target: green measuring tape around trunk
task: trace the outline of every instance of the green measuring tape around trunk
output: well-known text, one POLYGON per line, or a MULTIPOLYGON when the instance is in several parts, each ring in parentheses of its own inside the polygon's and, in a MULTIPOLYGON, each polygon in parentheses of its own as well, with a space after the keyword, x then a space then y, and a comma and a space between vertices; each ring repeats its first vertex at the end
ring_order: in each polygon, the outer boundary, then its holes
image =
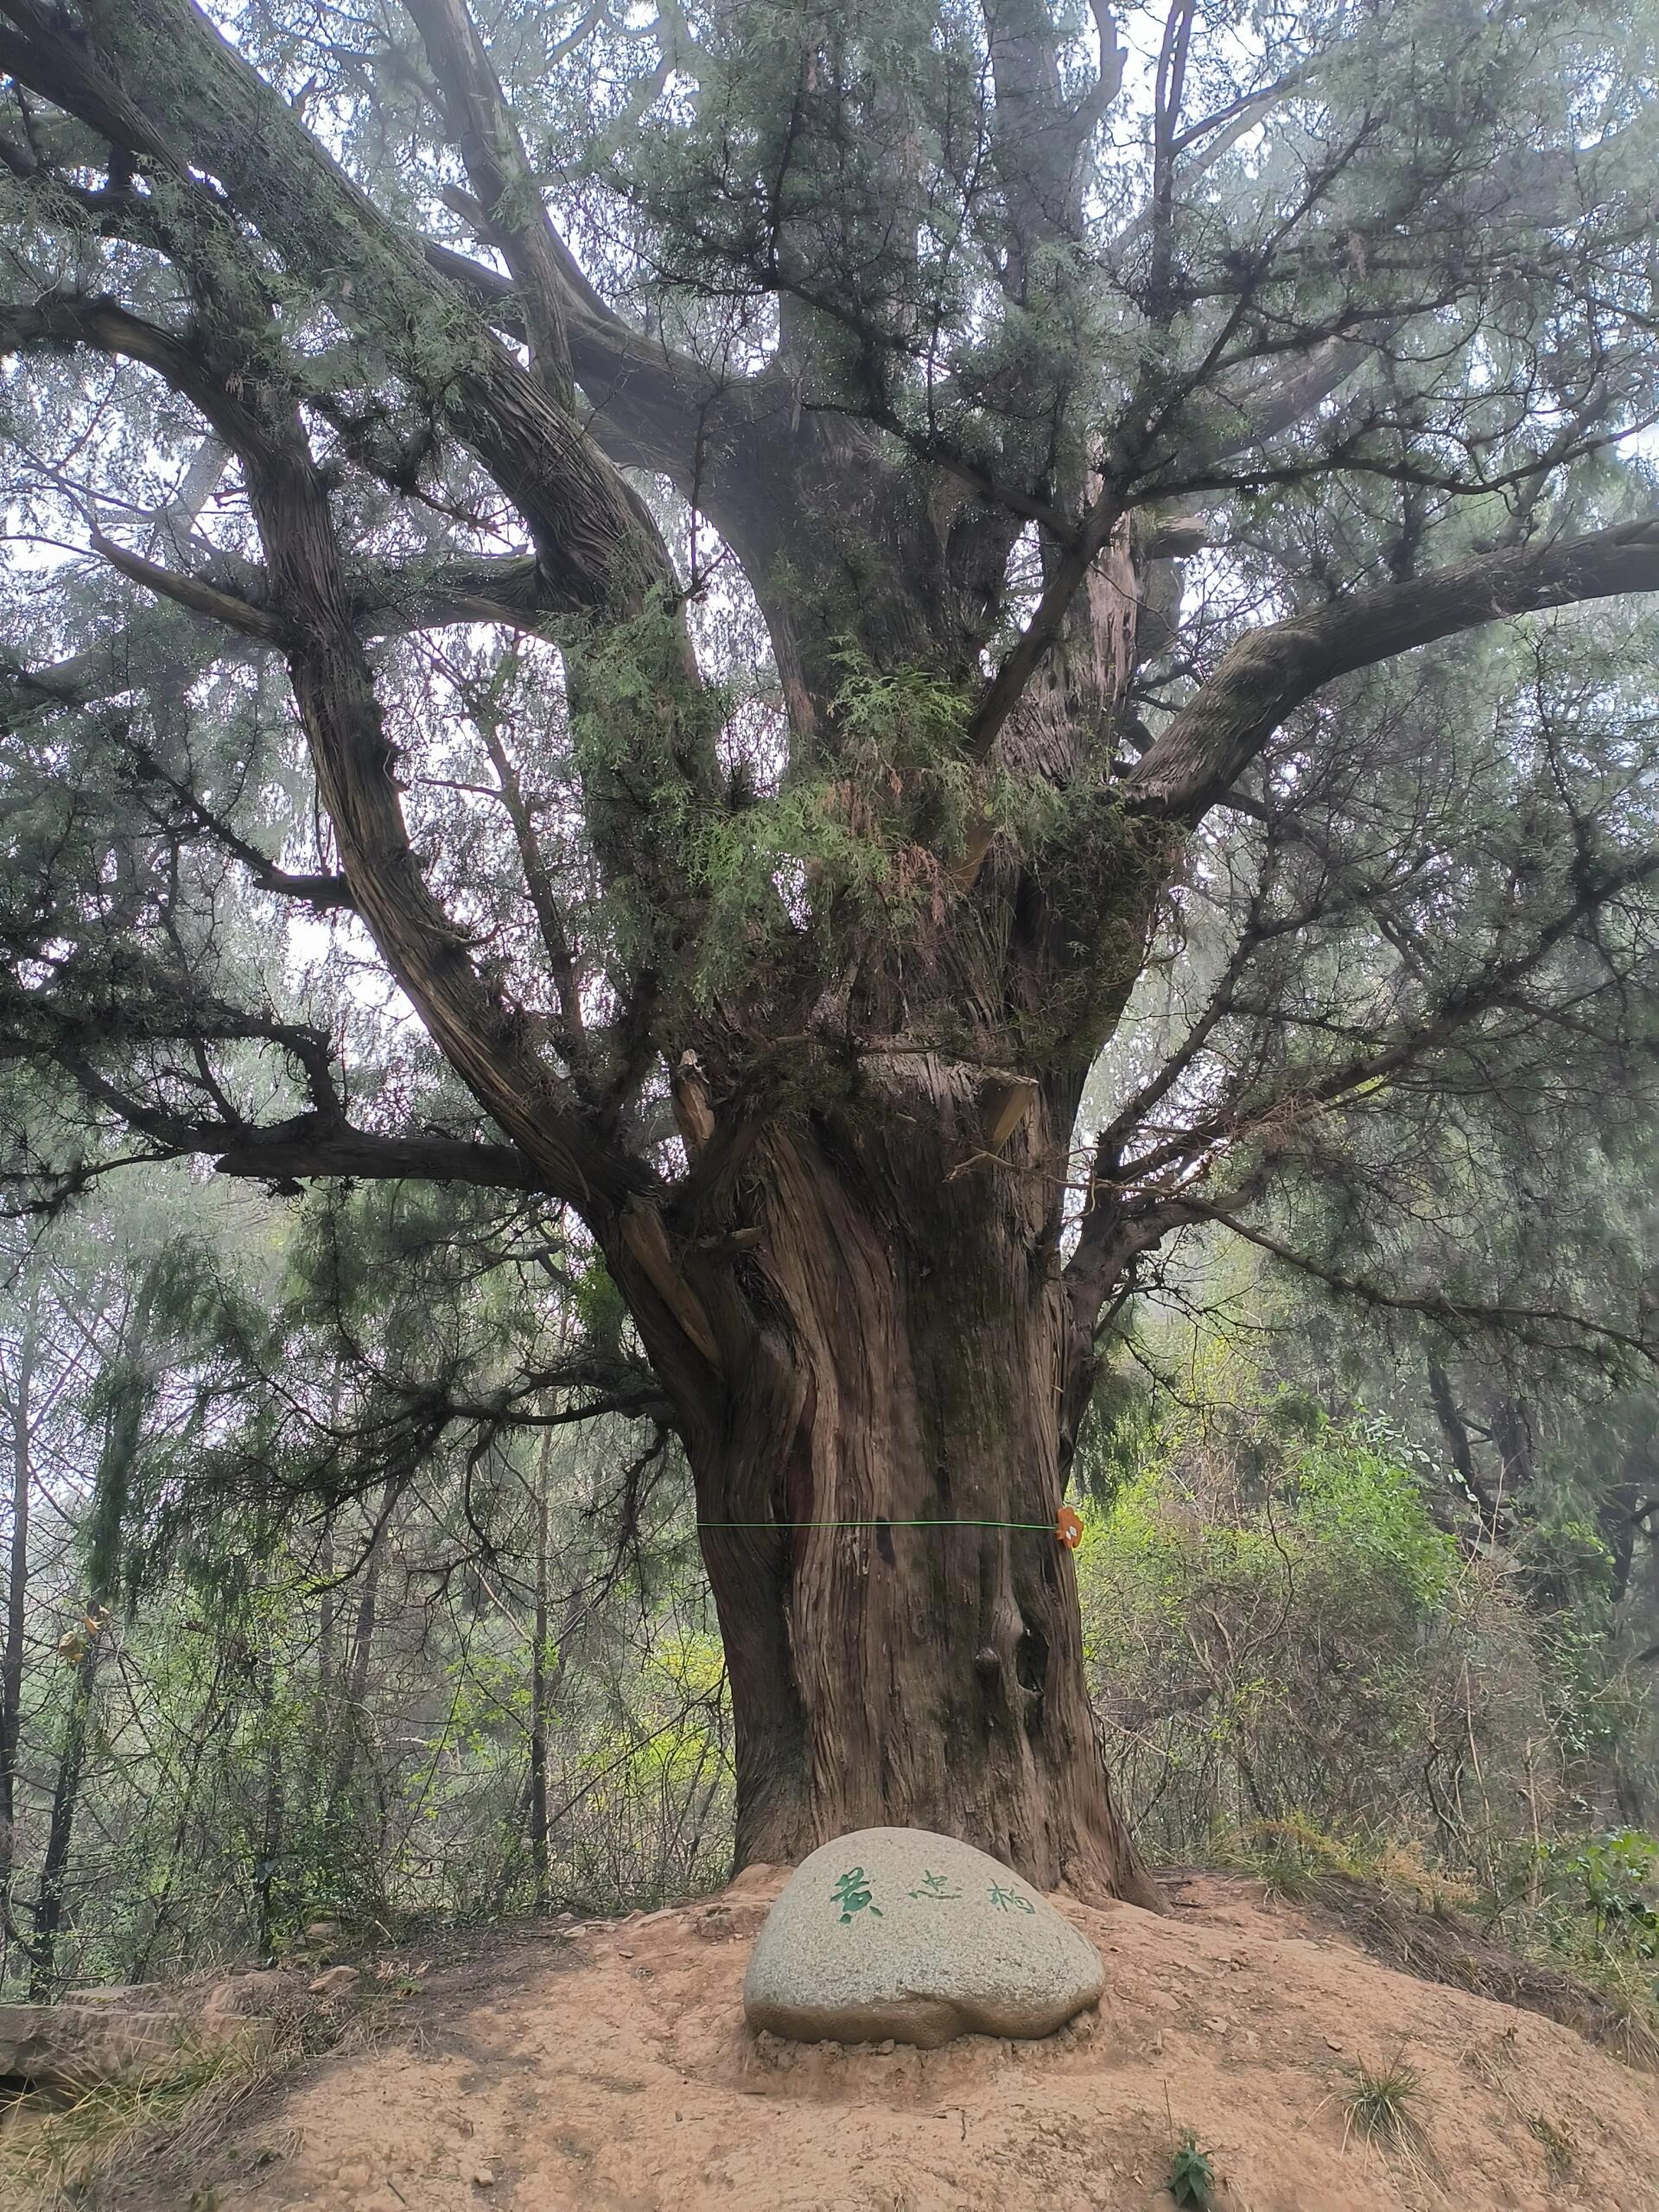
POLYGON ((779 1530, 786 1529, 931 1529, 963 1527, 1038 1531, 1050 1535, 1068 1549, 1076 1549, 1083 1533, 1083 1522, 1072 1509, 1062 1506, 1052 1523, 948 1516, 891 1520, 880 1517, 870 1519, 788 1521, 709 1521, 699 1519, 696 1525, 700 1529, 727 1530, 779 1530))

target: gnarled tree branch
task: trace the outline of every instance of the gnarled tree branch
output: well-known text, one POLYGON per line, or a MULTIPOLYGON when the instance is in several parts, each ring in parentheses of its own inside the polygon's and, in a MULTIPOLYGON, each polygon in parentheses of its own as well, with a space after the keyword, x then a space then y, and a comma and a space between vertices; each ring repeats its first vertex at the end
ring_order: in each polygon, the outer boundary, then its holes
POLYGON ((1441 639, 1516 614, 1617 594, 1659 591, 1659 518, 1645 518, 1571 540, 1493 555, 1247 632, 1230 649, 1213 674, 1145 753, 1126 783, 1128 804, 1140 811, 1192 822, 1218 801, 1291 712, 1333 679, 1441 639))

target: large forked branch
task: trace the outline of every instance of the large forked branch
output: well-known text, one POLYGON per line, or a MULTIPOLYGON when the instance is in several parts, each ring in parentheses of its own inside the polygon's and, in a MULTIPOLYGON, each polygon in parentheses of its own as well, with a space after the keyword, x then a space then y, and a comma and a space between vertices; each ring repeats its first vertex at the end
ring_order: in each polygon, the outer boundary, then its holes
MULTIPOLYGON (((452 624, 485 622, 537 632, 547 611, 537 560, 520 555, 379 564, 348 575, 354 621, 365 638, 452 624)), ((0 354, 32 346, 83 346, 130 359, 156 372, 209 414, 226 406, 227 395, 207 384, 185 337, 137 315, 111 297, 48 294, 29 305, 0 305, 0 354)), ((224 577, 179 573, 138 556, 94 530, 92 548, 130 581, 263 645, 279 648, 289 639, 271 576, 255 563, 226 563, 224 577)), ((82 704, 125 686, 133 656, 124 651, 119 662, 95 653, 16 681, 45 703, 82 704)), ((301 389, 295 385, 285 396, 297 403, 301 389)))
POLYGON ((1117 24, 1107 0, 1092 0, 1100 50, 1096 85, 1081 99, 1068 99, 1063 91, 1056 29, 1046 0, 985 0, 982 11, 995 95, 991 123, 997 161, 1009 202, 1015 249, 1007 282, 1016 290, 1027 282, 1033 257, 1046 243, 1081 237, 1092 134, 1121 88, 1127 53, 1117 46, 1117 24))
POLYGON ((304 1114, 277 1123, 247 1125, 196 1119, 152 1106, 84 1067, 70 1070, 87 1096, 151 1141, 156 1159, 209 1155, 217 1173, 232 1179, 283 1183, 301 1177, 361 1180, 435 1181, 492 1189, 535 1191, 546 1187, 534 1165, 516 1147, 435 1135, 401 1136, 360 1129, 345 1121, 304 1114))
MULTIPOLYGON (((387 361, 480 462, 520 513, 534 543, 543 605, 589 618, 596 630, 633 622, 631 657, 642 684, 662 699, 694 705, 699 683, 671 557, 645 502, 618 474, 575 418, 458 294, 434 277, 419 240, 384 214, 307 131, 280 98, 188 0, 85 0, 97 57, 168 140, 226 186, 234 208, 297 273, 327 272, 335 313, 378 345, 387 361)), ((690 930, 692 903, 658 842, 639 835, 641 803, 630 787, 609 810, 597 800, 589 815, 601 864, 615 881, 626 873, 652 877, 652 893, 690 930)), ((658 766, 663 779, 699 805, 718 805, 721 784, 709 715, 678 713, 658 766)), ((583 634, 564 640, 573 702, 590 639, 583 634)), ((199 301, 211 295, 214 270, 186 251, 199 301)), ((253 357, 238 372, 259 374, 258 340, 244 328, 253 357)), ((4 8, 34 12, 34 0, 0 0, 4 8)))
MULTIPOLYGON (((710 461, 718 444, 729 476, 734 455, 727 431, 747 408, 741 386, 731 391, 621 322, 588 282, 549 217, 517 125, 465 0, 405 0, 427 48, 446 128, 460 153, 475 197, 477 223, 509 264, 507 296, 543 381, 569 406, 575 381, 595 411, 594 442, 620 465, 661 470, 720 526, 742 525, 710 461)), ((489 302, 488 273, 429 243, 425 250, 431 265, 457 276, 469 298, 489 302)))
POLYGON ((424 42, 447 128, 461 156, 491 238, 507 261, 525 323, 531 360, 543 381, 567 407, 573 391, 565 302, 568 289, 561 247, 542 202, 532 171, 493 67, 464 0, 404 0, 424 42))
MULTIPOLYGON (((539 601, 537 566, 532 556, 466 556, 442 563, 380 563, 348 571, 347 581, 358 628, 365 639, 481 623, 543 636, 546 613, 539 601)), ((130 582, 264 644, 280 647, 286 636, 266 570, 250 561, 223 562, 226 582, 203 574, 172 570, 134 554, 95 529, 89 538, 92 550, 130 582)), ((12 319, 0 308, 0 340, 12 319)))
POLYGON ((645 511, 563 405, 513 356, 460 295, 433 273, 422 246, 363 193, 190 0, 90 0, 82 11, 92 43, 83 48, 32 0, 3 0, 3 11, 23 27, 29 42, 16 66, 28 82, 125 145, 142 137, 137 151, 220 178, 240 211, 295 269, 328 271, 334 311, 379 343, 390 365, 442 413, 523 515, 533 539, 550 606, 623 618, 641 611, 653 590, 673 591, 672 565, 645 511), (129 113, 142 118, 141 130, 122 124, 129 113))
POLYGON ((423 879, 404 817, 378 703, 340 569, 326 494, 297 440, 294 449, 244 452, 251 498, 282 602, 293 612, 297 636, 288 654, 290 677, 355 905, 444 1055, 495 1119, 562 1194, 588 1205, 616 1201, 645 1179, 638 1167, 601 1141, 533 1049, 520 1016, 485 984, 423 879))
MULTIPOLYGON (((665 474, 689 497, 698 483, 698 453, 720 441, 733 421, 747 424, 755 411, 753 389, 741 379, 720 378, 670 347, 664 340, 633 328, 606 302, 555 234, 568 284, 563 304, 575 378, 594 414, 588 432, 617 466, 665 474)), ((528 336, 528 327, 514 280, 435 240, 423 242, 424 258, 494 327, 515 337, 528 336)))
MULTIPOLYGON (((120 574, 157 595, 168 597, 191 612, 236 630, 265 645, 281 646, 286 635, 281 620, 267 607, 260 607, 200 575, 171 570, 124 549, 95 527, 90 534, 91 548, 120 574)), ((0 310, 0 342, 3 341, 8 319, 0 310)))
POLYGON ((634 327, 610 306, 588 278, 550 219, 512 113, 466 0, 406 0, 427 49, 446 126, 462 156, 483 230, 509 264, 507 278, 433 241, 423 244, 427 259, 491 320, 524 336, 535 355, 557 357, 563 380, 573 376, 597 414, 596 441, 620 465, 661 471, 688 490, 698 474, 698 454, 716 433, 716 419, 741 401, 744 381, 714 378, 662 338, 634 327))
MULTIPOLYGON (((83 709, 167 679, 181 688, 205 668, 281 642, 269 573, 257 563, 220 556, 208 576, 164 569, 95 537, 92 549, 124 575, 161 600, 213 620, 181 625, 163 607, 137 606, 124 614, 118 634, 58 662, 32 668, 0 656, 0 731, 13 730, 55 710, 83 709)), ((533 555, 460 557, 353 568, 347 577, 359 632, 366 639, 461 625, 496 625, 541 636, 546 628, 533 555)), ((23 342, 38 309, 0 310, 0 349, 23 342)), ((52 313, 67 325, 74 308, 99 303, 56 302, 52 313)))
MULTIPOLYGON (((587 427, 603 453, 618 466, 666 474, 688 493, 698 478, 698 455, 756 414, 755 385, 729 372, 713 372, 671 346, 664 336, 634 326, 606 301, 550 224, 546 244, 561 283, 560 306, 576 382, 594 415, 587 427)), ((74 97, 77 112, 115 145, 137 151, 142 141, 163 162, 168 149, 138 110, 111 103, 108 88, 86 71, 73 80, 60 56, 16 38, 0 25, 0 63, 23 82, 55 86, 60 105, 74 97)), ((14 170, 13 183, 56 204, 48 219, 73 205, 103 234, 153 249, 158 245, 155 207, 149 197, 129 189, 90 189, 31 153, 27 165, 0 139, 0 159, 14 170)), ((432 238, 417 240, 423 259, 489 324, 515 340, 529 340, 524 303, 516 280, 432 238)), ((467 212, 476 225, 482 212, 473 203, 467 212)), ((313 375, 322 365, 315 356, 305 365, 313 375)), ((15 0, 10 12, 22 16, 22 0, 15 0)), ((777 403, 763 396, 761 413, 777 403)))
POLYGON ((241 464, 267 557, 272 599, 283 610, 284 653, 325 807, 334 827, 352 902, 435 1043, 483 1106, 524 1151, 549 1189, 589 1207, 617 1204, 651 1179, 647 1171, 598 1134, 562 1081, 539 1059, 520 1015, 486 985, 467 956, 464 941, 426 885, 410 838, 379 707, 340 554, 326 487, 311 456, 297 410, 284 394, 246 389, 234 340, 226 361, 217 361, 205 330, 193 345, 111 302, 52 300, 0 317, 0 343, 79 343, 143 361, 200 410, 241 464))
POLYGON ((1605 597, 1659 590, 1659 518, 1646 518, 1539 549, 1501 552, 1248 632, 1231 646, 1211 677, 1143 755, 1125 786, 1129 804, 1141 812, 1193 823, 1222 798, 1290 714, 1330 681, 1446 637, 1517 614, 1605 597))
MULTIPOLYGON (((109 1029, 82 1014, 55 1022, 48 1002, 33 992, 0 994, 0 1061, 17 1058, 53 1063, 94 1106, 105 1109, 146 1141, 156 1159, 213 1155, 220 1173, 273 1182, 298 1176, 434 1180, 510 1190, 542 1191, 547 1185, 533 1162, 516 1147, 423 1129, 413 1135, 365 1130, 352 1124, 335 1079, 328 1037, 311 1026, 229 1005, 209 990, 189 989, 179 999, 157 978, 165 1012, 125 1007, 117 1026, 124 1046, 164 1052, 175 1046, 196 1060, 197 1074, 185 1076, 201 1111, 111 1077, 99 1062, 109 1029), (251 1122, 210 1069, 206 1056, 215 1047, 251 1044, 272 1046, 293 1065, 308 1103, 304 1109, 275 1122, 251 1122)), ((42 1179, 34 1164, 0 1171, 5 1179, 79 1186, 90 1171, 84 1166, 42 1179)), ((129 963, 130 981, 143 962, 129 963)))

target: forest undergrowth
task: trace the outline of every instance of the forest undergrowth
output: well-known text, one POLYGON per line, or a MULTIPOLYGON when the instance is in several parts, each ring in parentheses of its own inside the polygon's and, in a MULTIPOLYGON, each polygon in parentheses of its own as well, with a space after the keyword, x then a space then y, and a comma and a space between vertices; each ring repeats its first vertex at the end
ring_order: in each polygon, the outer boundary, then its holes
MULTIPOLYGON (((676 1460, 602 1423, 517 1445, 473 1491, 438 1479, 276 1522, 204 1516, 190 1542, 161 1535, 178 1484, 160 1396, 147 1410, 154 1557, 129 1551, 122 1602, 91 1611, 81 1596, 89 1511, 36 1514, 20 1707, 22 1786, 7 1924, 7 1998, 207 1975, 257 1961, 315 1966, 318 1922, 333 1930, 327 1955, 365 1963, 368 2007, 329 2005, 263 2053, 77 2100, 14 2136, 0 2152, 0 2181, 42 2202, 165 2139, 172 2155, 222 2128, 273 2075, 340 2033, 372 2035, 391 1986, 372 1968, 468 1942, 482 1926, 648 1910, 722 1885, 732 1853, 731 1737, 721 1655, 676 1460), (614 1519, 618 1459, 630 1490, 621 1546, 594 1534, 614 1519)), ((1403 1970, 1549 2014, 1643 2064, 1659 2060, 1659 1875, 1649 1592, 1638 1570, 1615 1597, 1608 1555, 1569 1480, 1541 1476, 1529 1513, 1484 1535, 1430 1440, 1352 1399, 1336 1407, 1220 1332, 1163 1330, 1158 1387, 1109 1389, 1076 1488, 1085 1532, 1077 1556, 1090 1680, 1107 1755, 1145 1853, 1160 1867, 1230 1869, 1403 1970)), ((82 1406, 120 1406, 119 1374, 102 1368, 82 1406)))
MULTIPOLYGON (((5 1952, 5 1995, 48 1996, 303 1954, 307 1926, 336 1921, 362 1950, 504 1917, 646 1910, 721 1885, 731 1865, 731 1737, 721 1658, 678 1467, 598 1423, 501 1454, 486 1490, 423 1484, 256 1527, 242 1516, 149 1567, 130 1557, 125 1601, 88 1612, 81 1591, 86 1516, 37 1514, 21 1700, 22 1776, 5 1952), (632 1488, 621 1546, 593 1533, 613 1516, 617 1458, 632 1488)), ((1116 1404, 1084 1459, 1079 1574, 1090 1679, 1109 1759, 1145 1853, 1154 1864, 1247 1867, 1287 1895, 1358 1881, 1588 1978, 1638 2015, 1659 2011, 1659 1844, 1652 1832, 1658 1764, 1641 1578, 1613 1603, 1606 1553, 1564 1490, 1500 1541, 1481 1538, 1436 1454, 1386 1416, 1350 1405, 1340 1417, 1217 1335, 1189 1343, 1185 1387, 1116 1404)))

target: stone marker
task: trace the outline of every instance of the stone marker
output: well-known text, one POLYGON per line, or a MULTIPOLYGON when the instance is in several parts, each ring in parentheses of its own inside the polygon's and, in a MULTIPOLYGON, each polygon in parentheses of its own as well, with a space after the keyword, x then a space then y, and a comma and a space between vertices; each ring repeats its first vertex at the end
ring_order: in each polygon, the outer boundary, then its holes
POLYGON ((887 2037, 931 2049, 965 2031, 1030 2038, 1052 2033, 1102 1994, 1104 1974, 1098 1952, 1046 1899, 998 1861, 958 1840, 919 1829, 879 1827, 855 1832, 815 1851, 795 1872, 768 1915, 751 1954, 743 1988, 744 2010, 752 2027, 797 2040, 874 2044, 887 2037))

